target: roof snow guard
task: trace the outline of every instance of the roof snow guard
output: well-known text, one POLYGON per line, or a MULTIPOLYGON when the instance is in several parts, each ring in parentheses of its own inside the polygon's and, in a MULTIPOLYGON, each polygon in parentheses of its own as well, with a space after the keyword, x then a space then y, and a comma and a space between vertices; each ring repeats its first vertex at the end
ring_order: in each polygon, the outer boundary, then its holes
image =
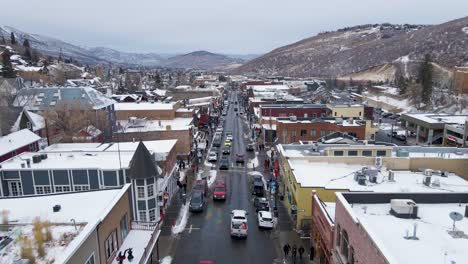
POLYGON ((130 162, 129 169, 129 173, 128 177, 136 180, 140 179, 144 179, 156 177, 161 177, 161 175, 158 171, 154 162, 152 156, 142 141, 140 141, 138 146, 130 162))

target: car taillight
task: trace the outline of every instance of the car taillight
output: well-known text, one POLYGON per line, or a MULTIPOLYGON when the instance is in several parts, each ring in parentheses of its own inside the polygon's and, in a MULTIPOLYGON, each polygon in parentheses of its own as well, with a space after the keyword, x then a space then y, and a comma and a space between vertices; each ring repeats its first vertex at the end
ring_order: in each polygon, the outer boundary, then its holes
POLYGON ((231 236, 233 233, 233 229, 231 229, 230 232, 231 236))

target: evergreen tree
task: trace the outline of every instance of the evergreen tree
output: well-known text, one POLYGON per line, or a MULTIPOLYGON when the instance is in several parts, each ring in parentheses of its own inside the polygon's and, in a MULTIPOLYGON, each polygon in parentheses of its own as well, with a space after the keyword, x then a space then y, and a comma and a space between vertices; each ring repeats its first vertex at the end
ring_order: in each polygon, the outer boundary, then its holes
POLYGON ((28 40, 29 39, 25 39, 23 43, 23 47, 25 48, 24 53, 24 57, 27 61, 31 61, 32 60, 32 56, 30 44, 28 40))
POLYGON ((11 56, 10 52, 7 50, 5 50, 2 54, 2 62, 3 66, 2 70, 2 74, 4 78, 12 78, 16 77, 16 75, 10 60, 10 56, 11 56))
POLYGON ((364 89, 364 87, 363 86, 360 82, 357 87, 357 92, 358 94, 362 94, 362 93, 364 89))
POLYGON ((397 86, 399 89, 399 94, 402 95, 406 93, 408 86, 408 81, 405 77, 401 76, 399 76, 399 78, 397 80, 397 86))
POLYGON ((6 41, 3 35, 2 38, 0 40, 0 44, 2 45, 6 45, 6 41))
POLYGON ((422 103, 424 103, 426 107, 430 105, 432 96, 432 88, 433 82, 432 78, 433 72, 431 61, 431 58, 429 54, 426 54, 424 60, 421 64, 419 70, 419 74, 418 78, 421 85, 422 91, 421 95, 422 103))
POLYGON ((15 36, 13 32, 11 32, 11 38, 10 36, 11 43, 12 45, 16 45, 17 41, 16 43, 16 39, 15 36))

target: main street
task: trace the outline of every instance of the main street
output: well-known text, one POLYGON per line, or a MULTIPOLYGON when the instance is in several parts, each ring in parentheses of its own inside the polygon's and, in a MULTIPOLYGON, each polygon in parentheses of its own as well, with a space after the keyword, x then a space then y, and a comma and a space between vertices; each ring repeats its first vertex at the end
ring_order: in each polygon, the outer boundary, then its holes
MULTIPOLYGON (((191 213, 185 230, 181 233, 175 249, 174 263, 197 263, 201 260, 211 260, 215 263, 273 263, 275 258, 281 255, 279 247, 275 242, 273 230, 262 230, 258 228, 255 210, 253 204, 248 173, 252 168, 246 168, 249 161, 255 158, 255 152, 247 152, 245 147, 249 140, 250 132, 245 121, 245 115, 237 115, 233 108, 238 107, 240 112, 244 112, 240 104, 230 103, 238 99, 234 91, 229 98, 230 104, 223 132, 230 131, 234 134, 230 157, 230 168, 226 171, 218 171, 217 179, 224 179, 227 186, 228 195, 226 201, 213 201, 211 193, 207 200, 207 206, 203 212, 197 214, 191 213), (248 239, 231 239, 230 234, 230 212, 234 209, 248 210, 248 239), (245 165, 235 165, 235 153, 245 154, 245 165)), ((221 148, 218 157, 222 157, 221 148)))

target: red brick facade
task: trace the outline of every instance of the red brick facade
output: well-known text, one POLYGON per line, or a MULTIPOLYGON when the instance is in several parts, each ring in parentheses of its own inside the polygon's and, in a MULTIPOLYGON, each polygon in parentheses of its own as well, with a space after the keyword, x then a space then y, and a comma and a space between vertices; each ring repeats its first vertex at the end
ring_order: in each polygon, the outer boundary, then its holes
POLYGON ((267 104, 265 107, 261 107, 261 113, 262 117, 287 117, 291 116, 302 117, 328 117, 331 111, 324 105, 321 107, 307 107, 303 105, 296 107, 285 106, 283 107, 269 107, 267 104))
POLYGON ((321 122, 299 121, 285 121, 277 120, 277 136, 279 144, 287 144, 296 142, 301 141, 315 141, 321 137, 325 136, 333 132, 344 132, 349 133, 361 140, 365 139, 365 133, 366 129, 365 124, 357 126, 344 126, 334 123, 327 122, 325 121, 321 122))

